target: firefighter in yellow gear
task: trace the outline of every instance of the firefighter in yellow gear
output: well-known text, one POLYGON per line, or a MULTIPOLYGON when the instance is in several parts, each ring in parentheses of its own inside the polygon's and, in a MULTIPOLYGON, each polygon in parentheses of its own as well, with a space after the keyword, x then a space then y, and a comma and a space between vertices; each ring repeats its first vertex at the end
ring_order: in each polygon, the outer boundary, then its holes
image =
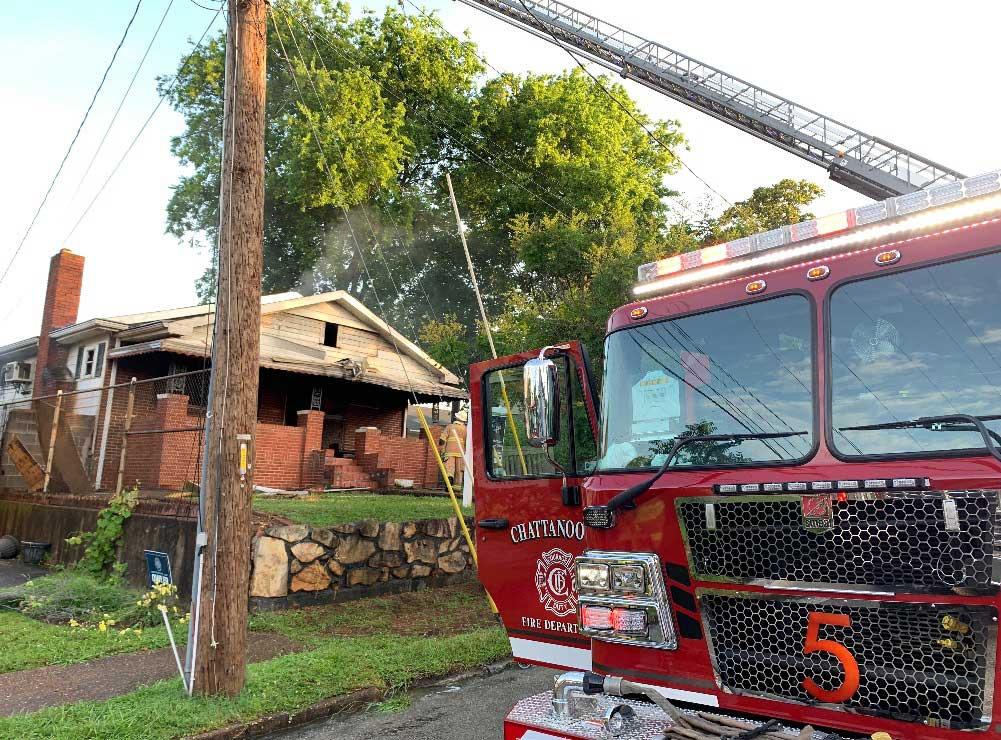
POLYGON ((462 446, 465 442, 466 436, 466 411, 462 410, 455 414, 453 421, 443 428, 438 439, 438 444, 441 449, 446 472, 454 485, 461 485, 463 477, 464 465, 464 451, 462 446))

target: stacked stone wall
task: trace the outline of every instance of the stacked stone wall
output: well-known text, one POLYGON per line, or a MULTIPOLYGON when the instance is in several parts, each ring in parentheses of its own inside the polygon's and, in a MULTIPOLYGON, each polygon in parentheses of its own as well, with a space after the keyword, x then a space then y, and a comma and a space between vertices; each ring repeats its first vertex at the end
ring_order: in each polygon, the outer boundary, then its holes
POLYGON ((343 600, 379 593, 412 590, 429 582, 456 580, 472 575, 472 562, 458 519, 454 518, 406 522, 378 522, 370 520, 321 528, 304 525, 289 525, 269 527, 253 539, 250 595, 257 608, 286 605, 289 601, 303 603, 343 600))

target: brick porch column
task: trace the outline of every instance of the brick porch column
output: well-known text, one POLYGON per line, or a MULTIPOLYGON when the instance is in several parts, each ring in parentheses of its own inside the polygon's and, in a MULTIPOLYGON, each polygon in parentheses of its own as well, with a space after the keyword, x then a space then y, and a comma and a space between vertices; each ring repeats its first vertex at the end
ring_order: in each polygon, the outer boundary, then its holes
POLYGON ((317 410, 299 410, 297 414, 297 426, 303 430, 303 442, 300 454, 300 485, 311 485, 322 482, 323 456, 314 454, 322 449, 322 441, 325 412, 317 410))

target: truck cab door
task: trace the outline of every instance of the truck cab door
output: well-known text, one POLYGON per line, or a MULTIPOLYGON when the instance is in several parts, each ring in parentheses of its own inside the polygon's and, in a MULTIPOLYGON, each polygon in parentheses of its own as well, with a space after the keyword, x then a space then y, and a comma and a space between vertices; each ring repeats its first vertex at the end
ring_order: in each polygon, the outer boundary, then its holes
POLYGON ((549 451, 528 445, 524 417, 523 364, 539 356, 539 349, 472 365, 470 377, 475 482, 476 532, 480 579, 497 604, 517 661, 554 667, 591 670, 590 640, 579 634, 574 561, 585 547, 579 484, 596 463, 597 416, 588 364, 581 344, 574 342, 549 350, 546 356, 556 362, 560 405, 560 438, 549 451))

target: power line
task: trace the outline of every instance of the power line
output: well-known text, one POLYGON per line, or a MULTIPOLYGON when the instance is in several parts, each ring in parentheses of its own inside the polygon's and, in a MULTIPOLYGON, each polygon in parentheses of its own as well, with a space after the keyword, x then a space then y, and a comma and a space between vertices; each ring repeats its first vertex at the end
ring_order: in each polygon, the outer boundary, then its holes
MULTIPOLYGON (((435 320, 439 320, 438 314, 434 307, 424 283, 422 275, 417 269, 411 257, 409 249, 402 249, 404 254, 422 292, 432 316, 435 320)), ((314 37, 309 28, 298 18, 294 18, 304 31, 311 44, 324 71, 329 77, 329 72, 316 44, 314 37)), ((392 221, 397 235, 402 234, 402 229, 391 208, 387 208, 387 213, 392 221)), ((304 62, 304 58, 293 31, 292 38, 296 43, 296 47, 299 51, 300 60, 304 62)), ((310 83, 322 108, 323 104, 311 78, 310 83)), ((286 23, 291 14, 286 12, 286 23)))
POLYGON ((8 274, 13 263, 22 249, 50 195, 70 155, 86 121, 114 63, 118 53, 122 47, 143 0, 139 0, 133 12, 106 68, 85 112, 56 172, 52 178, 40 204, 37 208, 25 232, 0 277, 0 285, 8 274))
POLYGON ((72 236, 81 223, 88 214, 137 142, 144 132, 148 125, 177 83, 180 74, 197 52, 206 36, 218 17, 221 11, 217 11, 205 28, 192 50, 184 60, 179 68, 178 73, 161 95, 153 110, 149 114, 132 140, 100 187, 65 237, 63 243, 67 242, 72 236))
POLYGON ((605 86, 601 79, 590 71, 570 48, 563 43, 550 29, 548 25, 542 21, 531 11, 523 0, 518 0, 520 4, 527 13, 541 23, 556 44, 570 56, 580 69, 584 71, 603 91, 610 98, 655 142, 666 151, 670 152, 674 158, 709 190, 730 206, 735 205, 694 171, 684 160, 668 147, 657 135, 605 86))
MULTIPOLYGON (((428 113, 412 108, 408 109, 455 144, 465 150, 476 159, 489 167, 514 185, 553 210, 569 218, 571 214, 566 210, 560 208, 531 188, 508 175, 499 168, 495 162, 502 164, 513 174, 533 178, 533 174, 516 168, 504 159, 496 152, 484 147, 476 147, 463 138, 458 130, 451 127, 440 118, 429 111, 428 113), (481 151, 491 154, 494 161, 485 157, 481 151)), ((284 11, 289 13, 296 21, 306 29, 307 35, 315 35, 321 37, 329 50, 346 61, 359 66, 364 66, 362 61, 355 59, 339 48, 343 44, 321 31, 312 32, 300 17, 290 11, 284 11)), ((407 103, 402 91, 396 93, 387 86, 394 84, 392 80, 380 80, 380 88, 399 102, 407 103)), ((566 197, 543 186, 537 185, 547 195, 561 201, 567 205, 571 212, 575 209, 566 197)), ((459 120, 451 116, 452 121, 459 120)))
MULTIPOLYGON (((372 278, 361 246, 349 217, 346 206, 339 204, 351 237, 372 291, 379 307, 383 322, 388 324, 385 319, 386 313, 384 304, 372 278)), ((285 61, 287 65, 301 104, 306 107, 305 97, 292 64, 276 22, 274 22, 276 34, 285 61)), ((400 363, 415 403, 419 403, 416 391, 396 341, 393 330, 390 325, 388 334, 400 363)), ((314 122, 311 117, 306 117, 323 164, 331 181, 335 181, 332 170, 327 162, 319 135, 314 122)), ((300 59, 304 67, 306 62, 300 59)))
MULTIPOLYGON (((412 0, 405 0, 422 16, 433 23, 444 32, 448 34, 461 43, 465 42, 442 25, 435 15, 428 13, 412 0)), ((484 55, 477 53, 474 47, 473 54, 496 74, 503 77, 509 74, 500 70, 489 61, 484 55)), ((698 218, 698 214, 683 200, 680 195, 672 196, 676 204, 689 214, 692 218, 698 218)), ((680 164, 687 169, 695 176, 694 172, 675 152, 671 151, 672 155, 677 159, 680 164)), ((663 143, 641 123, 633 118, 644 130, 646 133, 652 137, 663 147, 663 143)), ((532 166, 522 157, 517 155, 520 160, 528 166, 532 166)), ((581 65, 585 72, 590 75, 589 71, 581 65)), ((617 104, 622 105, 618 100, 613 97, 617 104)), ((574 56, 574 60, 579 64, 581 63, 574 56)), ((626 109, 626 111, 631 117, 631 112, 626 109)), ((605 92, 610 95, 610 93, 606 88, 605 92)), ((703 184, 709 187, 708 184, 703 181, 703 184)), ((724 198, 722 199, 728 203, 730 202, 724 198)), ((716 193, 721 199, 722 196, 716 193)), ((566 51, 570 53, 568 48, 566 51)), ((593 79, 597 80, 591 75, 593 79)))
MULTIPOLYGON (((382 263, 389 278, 390 282, 397 294, 397 299, 402 301, 403 295, 396 281, 391 267, 385 256, 380 244, 374 227, 370 218, 366 207, 362 204, 361 209, 372 236, 372 241, 377 255, 382 263)), ((362 262, 363 267, 371 285, 370 286, 380 306, 381 311, 383 314, 383 320, 386 324, 385 308, 379 296, 362 254, 361 249, 352 229, 351 233, 362 262)), ((297 52, 298 58, 304 69, 307 68, 303 53, 293 29, 289 13, 283 12, 284 19, 289 30, 290 36, 297 52)), ((353 189, 354 185, 354 178, 350 171, 343 152, 335 141, 333 145, 353 189)), ((326 107, 311 75, 307 74, 308 80, 322 112, 326 116, 326 107)), ((410 380, 403 358, 396 346, 395 339, 393 339, 394 348, 396 348, 399 361, 409 384, 410 380)), ((276 34, 282 47, 283 54, 285 54, 285 50, 281 36, 277 28, 277 21, 275 21, 276 34)), ((411 317, 411 330, 416 336, 416 317, 411 317)), ((418 281, 428 301, 429 308, 432 306, 418 274, 418 281)), ((417 402, 417 397, 412 383, 410 383, 411 392, 414 397, 415 402, 417 402)), ((321 156, 324 154, 321 143, 317 137, 317 145, 320 149, 321 156)), ((349 218, 346 210, 343 205, 341 207, 344 213, 345 219, 347 222, 349 218)), ((308 36, 308 28, 300 22, 300 24, 304 29, 308 36)), ((297 90, 299 90, 298 80, 294 78, 297 90)), ((439 401, 444 402, 443 396, 439 394, 439 401)), ((314 50, 318 52, 314 44, 314 50)), ((302 98, 300 89, 300 100, 302 98)), ((410 263, 413 269, 412 260, 410 263)), ((396 229, 399 230, 398 224, 396 229)))
POLYGON ((161 30, 175 0, 170 0, 150 41, 146 48, 126 89, 94 153, 78 183, 75 195, 80 189, 90 172, 92 167, 104 144, 134 84, 153 45, 161 30))

